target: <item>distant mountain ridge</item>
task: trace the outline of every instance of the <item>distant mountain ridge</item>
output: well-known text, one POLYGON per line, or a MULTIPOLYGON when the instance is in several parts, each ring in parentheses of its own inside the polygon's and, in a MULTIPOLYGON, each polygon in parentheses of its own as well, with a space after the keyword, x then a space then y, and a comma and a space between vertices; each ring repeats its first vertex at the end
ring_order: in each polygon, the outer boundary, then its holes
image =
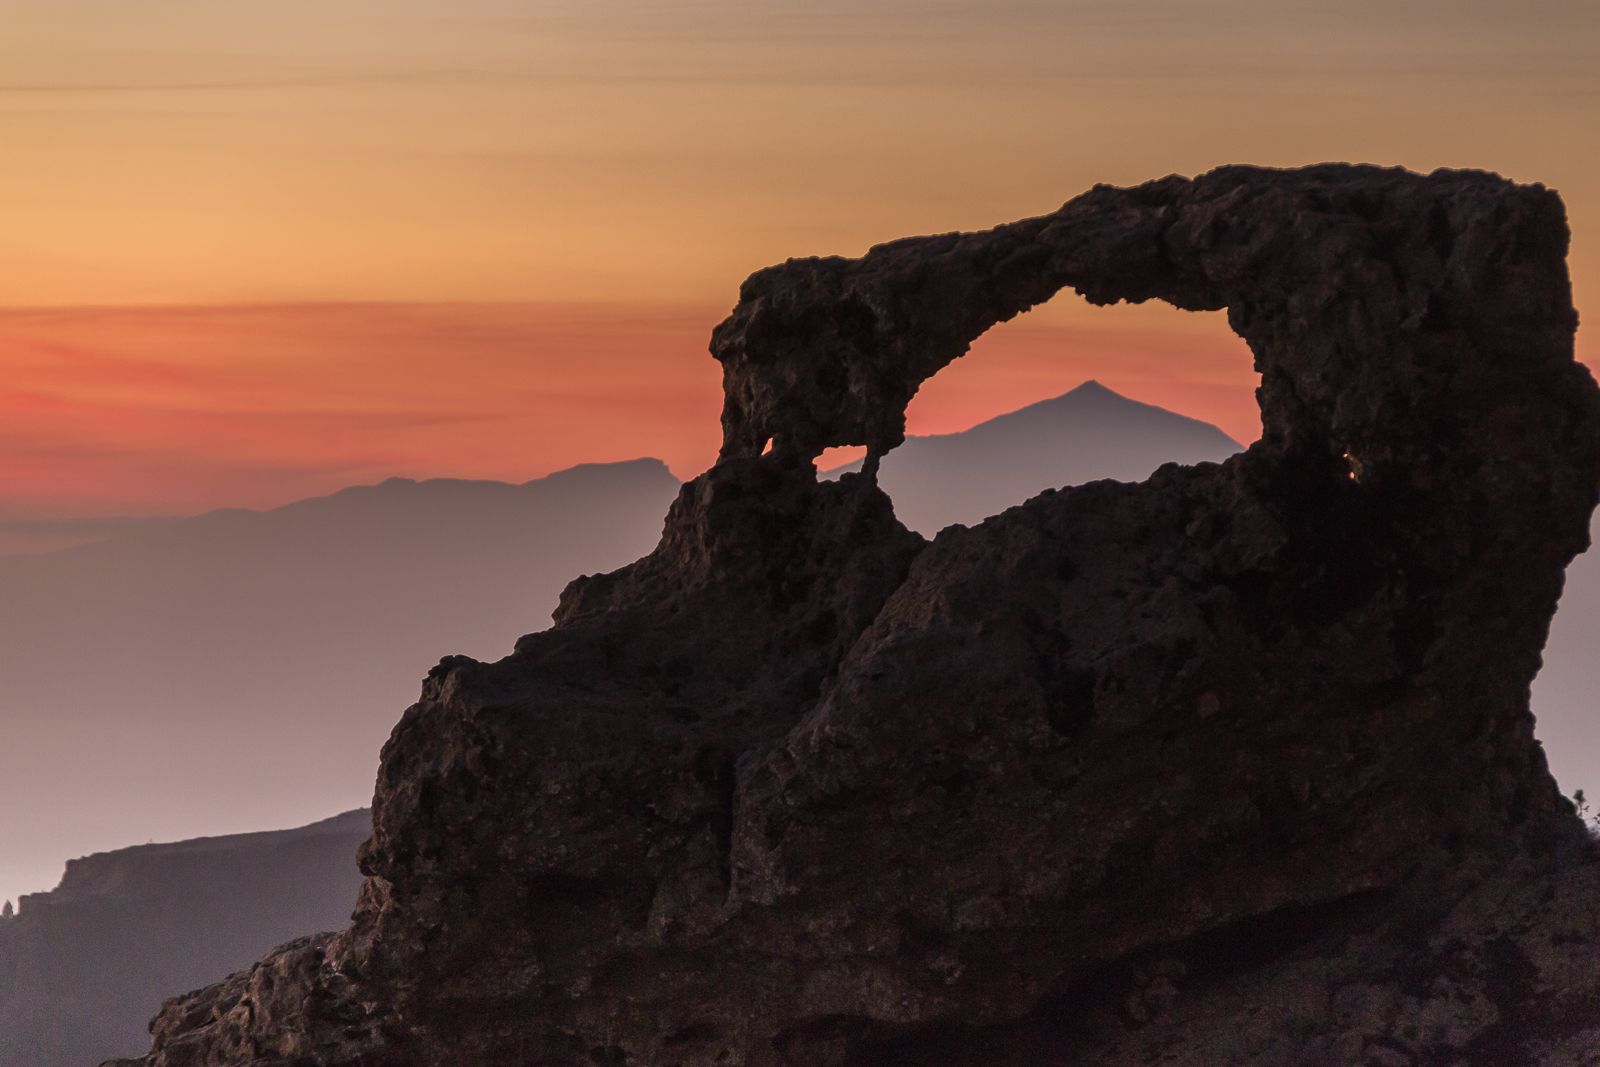
POLYGON ((370 813, 363 808, 296 829, 130 847, 71 861, 58 889, 24 896, 15 917, 0 919, 0 1067, 80 1067, 141 1050, 152 1003, 178 989, 197 988, 251 961, 261 953, 300 935, 343 925, 353 907, 360 882, 354 851, 370 832, 370 813))
POLYGON ((176 528, 188 532, 258 522, 276 523, 293 518, 328 515, 342 521, 349 517, 349 506, 403 509, 409 517, 411 507, 420 503, 432 508, 455 503, 491 504, 515 510, 528 504, 528 495, 600 489, 609 492, 659 488, 669 480, 673 486, 679 483, 662 461, 649 457, 625 461, 582 464, 517 484, 487 479, 389 477, 378 483, 349 486, 321 496, 307 498, 268 509, 233 507, 216 508, 185 519, 128 520, 134 527, 114 538, 61 550, 51 556, 72 552, 88 552, 169 537, 176 528))
POLYGON ((38 909, 59 907, 65 901, 76 901, 123 892, 141 884, 152 887, 173 881, 173 871, 191 862, 254 856, 271 849, 325 839, 361 841, 370 830, 370 811, 362 807, 290 830, 267 830, 124 847, 66 861, 61 882, 53 890, 20 896, 18 915, 33 915, 38 909))
POLYGON ((440 477, 420 480, 395 476, 376 484, 347 487, 333 492, 271 508, 222 507, 190 516, 149 516, 135 515, 65 518, 0 518, 0 561, 26 556, 35 560, 67 550, 105 544, 205 520, 228 521, 225 517, 266 515, 368 492, 425 487, 424 492, 443 491, 456 486, 467 492, 473 486, 485 491, 526 489, 542 484, 558 484, 633 472, 643 479, 654 479, 666 466, 657 459, 646 458, 618 462, 582 464, 517 484, 493 480, 440 477))
POLYGON ((518 634, 545 625, 562 587, 578 573, 614 569, 651 549, 680 482, 657 460, 581 466, 520 485, 480 481, 392 479, 264 511, 223 510, 48 554, 0 559, 0 664, 6 743, 0 745, 0 810, 34 813, 0 826, 0 898, 52 883, 63 858, 150 836, 185 837, 304 821, 366 801, 378 748, 427 671, 444 654, 462 652, 492 658, 509 651, 518 634), (76 800, 77 782, 87 776, 123 801, 117 813, 86 811, 76 800), (172 774, 151 777, 141 766, 173 766, 172 774))

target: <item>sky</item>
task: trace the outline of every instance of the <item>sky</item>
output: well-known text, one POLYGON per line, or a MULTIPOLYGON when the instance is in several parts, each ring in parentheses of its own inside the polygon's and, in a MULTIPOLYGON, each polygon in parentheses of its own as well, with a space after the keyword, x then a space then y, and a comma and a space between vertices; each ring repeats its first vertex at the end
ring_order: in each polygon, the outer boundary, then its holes
MULTIPOLYGON (((0 554, 54 549, 136 518, 279 504, 397 475, 529 479, 582 462, 659 456, 684 478, 709 465, 718 442, 719 372, 705 345, 750 271, 795 255, 851 254, 897 236, 978 228, 1051 211, 1097 182, 1126 184, 1238 162, 1287 167, 1331 160, 1486 169, 1560 190, 1575 234, 1570 262, 1579 312, 1600 308, 1600 5, 1590 0, 1221 0, 851 0, 228 0, 0 0, 0 554)), ((908 415, 912 433, 950 432, 1095 379, 1124 394, 1212 422, 1243 442, 1259 433, 1249 354, 1222 319, 1154 305, 1093 308, 1066 294, 979 339, 972 352, 925 386, 908 415)), ((1600 365, 1600 331, 1582 327, 1578 354, 1600 365)))
MULTIPOLYGON (((1095 182, 1130 183, 1237 161, 1286 166, 1339 158, 1413 167, 1474 166, 1557 187, 1566 197, 1575 234, 1572 264, 1580 310, 1600 300, 1600 187, 1600 4, 1567 2, 1035 2, 705 0, 667 5, 633 0, 240 0, 0 0, 0 280, 0 552, 51 546, 64 518, 188 514, 220 506, 264 507, 393 474, 529 479, 581 460, 656 455, 689 477, 715 452, 718 375, 704 344, 750 270, 797 254, 855 254, 896 235, 978 228, 1051 210, 1095 182)), ((948 432, 1097 377, 1114 389, 1209 420, 1245 441, 1257 432, 1248 353, 1220 318, 1155 307, 1091 309, 1067 294, 983 339, 974 355, 933 381, 911 412, 912 432, 948 432)))

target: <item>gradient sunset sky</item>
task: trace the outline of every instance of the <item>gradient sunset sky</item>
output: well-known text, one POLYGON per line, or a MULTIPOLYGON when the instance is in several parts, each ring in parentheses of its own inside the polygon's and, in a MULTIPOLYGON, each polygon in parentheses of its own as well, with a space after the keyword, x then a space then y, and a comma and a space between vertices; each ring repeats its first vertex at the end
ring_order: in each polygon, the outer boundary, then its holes
MULTIPOLYGON (((898 235, 976 228, 1048 211, 1098 181, 1126 184, 1236 161, 1285 166, 1328 160, 1484 168, 1560 190, 1575 232, 1571 263, 1579 309, 1600 306, 1600 5, 1590 0, 1028 2, 509 0, 4 0, 0 78, 0 549, 23 547, 36 520, 270 505, 392 475, 529 478, 582 461, 658 455, 685 477, 709 463, 717 439, 718 373, 704 346, 749 271, 792 255, 854 253, 898 235)), ((912 411, 912 432, 951 431, 1097 377, 1113 389, 1214 422, 1244 441, 1257 433, 1249 356, 1221 319, 1155 307, 1090 309, 1069 294, 994 333, 929 386, 912 411)), ((1600 355, 1590 327, 1579 352, 1600 355)))

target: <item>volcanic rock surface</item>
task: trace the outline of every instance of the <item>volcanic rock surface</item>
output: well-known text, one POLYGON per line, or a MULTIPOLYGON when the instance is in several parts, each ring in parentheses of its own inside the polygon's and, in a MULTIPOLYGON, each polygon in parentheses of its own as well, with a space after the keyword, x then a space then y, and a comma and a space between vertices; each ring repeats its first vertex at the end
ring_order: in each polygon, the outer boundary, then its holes
POLYGON ((656 552, 629 568, 570 585, 552 626, 494 665, 453 657, 438 666, 384 748, 360 904, 350 930, 292 945, 224 983, 169 1002, 155 1022, 151 1067, 453 1065, 833 1067, 926 1064, 1570 1064, 1600 1052, 1600 862, 1535 742, 1527 695, 1568 561, 1585 547, 1600 480, 1600 391, 1575 359, 1564 211, 1555 193, 1481 173, 1325 165, 1291 172, 1242 167, 1083 194, 1055 213, 988 231, 894 241, 858 259, 798 259, 754 274, 711 345, 725 373, 724 455, 678 495, 656 552), (1042 495, 971 528, 950 527, 930 542, 900 526, 869 472, 819 484, 811 461, 826 445, 867 444, 876 459, 903 437, 903 408, 918 386, 985 330, 1068 286, 1097 303, 1158 298, 1192 310, 1223 309, 1256 358, 1265 436, 1227 463, 1164 467, 1142 484, 1100 482, 1042 495))

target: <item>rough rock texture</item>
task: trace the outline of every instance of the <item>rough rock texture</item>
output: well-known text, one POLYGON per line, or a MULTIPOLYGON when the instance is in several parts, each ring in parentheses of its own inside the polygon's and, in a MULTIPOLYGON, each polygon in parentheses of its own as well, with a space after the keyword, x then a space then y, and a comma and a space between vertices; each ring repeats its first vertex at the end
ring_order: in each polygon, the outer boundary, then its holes
POLYGON ((753 275, 712 344, 725 369, 724 458, 679 494, 656 552, 632 567, 571 585, 554 624, 501 662, 443 661, 385 746, 356 924, 165 1006, 147 1065, 796 1065, 1159 1063, 1567 1065, 1600 1053, 1600 860, 1546 772, 1526 699, 1567 562, 1584 547, 1600 480, 1600 392, 1575 360, 1563 208, 1554 193, 1484 174, 1322 166, 1293 172, 1240 167, 1082 195, 1054 214, 981 233, 901 240, 854 259, 797 260, 753 275), (928 543, 900 526, 867 474, 818 485, 810 461, 826 445, 866 442, 878 455, 901 439, 905 400, 982 331, 1068 285, 1096 302, 1155 299, 1227 313, 1256 356, 1266 436, 1226 464, 1163 468, 1144 484, 1102 482, 1051 494, 928 543))

